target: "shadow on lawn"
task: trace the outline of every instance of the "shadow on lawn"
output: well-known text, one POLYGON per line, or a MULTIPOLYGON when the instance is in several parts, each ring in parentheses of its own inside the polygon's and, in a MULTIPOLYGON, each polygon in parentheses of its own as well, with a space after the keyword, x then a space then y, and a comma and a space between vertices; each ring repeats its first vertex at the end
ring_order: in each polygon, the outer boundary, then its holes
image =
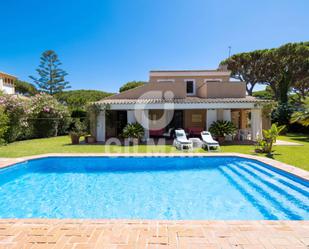
POLYGON ((286 136, 292 140, 303 142, 309 142, 309 135, 305 134, 287 134, 286 136))
POLYGON ((275 156, 279 156, 283 154, 277 153, 269 153, 264 155, 267 157, 273 159, 275 159, 275 156))

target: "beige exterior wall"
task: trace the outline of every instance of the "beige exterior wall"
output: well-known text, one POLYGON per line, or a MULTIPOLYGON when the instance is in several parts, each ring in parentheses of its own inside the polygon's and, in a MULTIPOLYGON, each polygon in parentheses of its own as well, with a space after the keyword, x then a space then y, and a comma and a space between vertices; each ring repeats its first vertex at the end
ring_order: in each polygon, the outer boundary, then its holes
POLYGON ((206 110, 184 110, 184 128, 189 128, 196 127, 205 129, 206 125, 206 110))
POLYGON ((173 98, 185 98, 186 96, 186 91, 185 82, 178 83, 171 83, 167 82, 157 83, 150 82, 143 86, 139 87, 123 92, 119 94, 108 97, 108 99, 126 99, 145 98, 149 99, 150 98, 161 98, 165 96, 165 93, 168 93, 166 97, 169 97, 171 92, 174 94, 173 98))
POLYGON ((244 98, 246 95, 246 86, 244 82, 221 82, 217 83, 213 82, 211 83, 206 83, 206 89, 205 87, 207 99, 208 98, 244 98))
MULTIPOLYGON (((167 97, 180 98, 184 98, 187 96, 185 78, 175 79, 175 82, 150 82, 143 86, 130 90, 124 92, 113 96, 107 98, 109 99, 124 99, 147 98, 163 98, 167 92, 167 97), (170 96, 171 91, 175 96, 170 96)), ((244 82, 204 82, 205 79, 190 79, 195 80, 196 94, 191 96, 196 96, 202 98, 242 98, 246 96, 246 88, 244 82)))
POLYGON ((192 72, 187 72, 187 77, 183 71, 184 76, 173 75, 176 73, 170 72, 165 72, 163 76, 152 76, 150 73, 149 83, 143 86, 132 89, 107 98, 110 99, 125 99, 148 98, 184 98, 188 96, 194 96, 202 98, 242 98, 246 96, 246 88, 244 82, 229 82, 229 72, 213 71, 211 75, 205 75, 201 76, 192 74, 192 72), (195 95, 187 95, 186 90, 186 80, 193 80, 195 83, 195 95), (169 95, 165 96, 168 91, 169 95), (173 96, 170 95, 172 92, 173 96))

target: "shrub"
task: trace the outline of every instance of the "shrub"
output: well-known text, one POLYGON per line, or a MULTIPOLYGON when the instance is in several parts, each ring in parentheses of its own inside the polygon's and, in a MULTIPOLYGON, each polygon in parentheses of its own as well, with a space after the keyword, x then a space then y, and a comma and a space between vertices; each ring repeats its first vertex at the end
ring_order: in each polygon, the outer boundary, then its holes
POLYGON ((144 134, 144 129, 141 124, 137 123, 127 124, 123 130, 122 135, 124 138, 135 139, 139 139, 143 138, 144 134))
POLYGON ((30 128, 27 121, 27 117, 29 113, 29 100, 25 98, 14 95, 2 95, 0 98, 0 104, 4 112, 8 119, 8 127, 4 133, 3 137, 6 142, 12 142, 18 140, 24 139, 29 137, 31 133, 30 128))
POLYGON ((272 123, 276 123, 279 125, 284 125, 288 126, 290 122, 291 116, 294 110, 293 106, 292 106, 289 104, 279 104, 273 111, 271 115, 271 119, 272 123))
POLYGON ((263 138, 261 138, 257 141, 256 152, 269 153, 273 152, 272 151, 273 143, 275 143, 277 138, 281 131, 285 130, 285 126, 277 126, 277 124, 272 124, 271 128, 267 130, 263 130, 263 138))
POLYGON ((31 117, 31 125, 32 123, 34 137, 47 137, 56 136, 60 134, 64 134, 69 126, 70 120, 70 115, 68 109, 63 105, 58 102, 55 98, 50 95, 46 94, 38 94, 31 98, 31 111, 30 109, 31 117))
POLYGON ((300 107, 298 111, 294 112, 291 117, 291 123, 298 123, 306 127, 308 127, 309 125, 309 99, 308 97, 302 107, 300 107))
POLYGON ((5 112, 4 113, 4 108, 2 107, 0 107, 0 145, 4 144, 5 142, 4 136, 6 133, 9 127, 8 125, 9 123, 9 119, 5 112))
POLYGON ((209 130, 214 136, 219 137, 224 137, 229 135, 233 135, 236 131, 236 128, 234 124, 230 121, 220 121, 220 120, 212 123, 209 129, 209 130))

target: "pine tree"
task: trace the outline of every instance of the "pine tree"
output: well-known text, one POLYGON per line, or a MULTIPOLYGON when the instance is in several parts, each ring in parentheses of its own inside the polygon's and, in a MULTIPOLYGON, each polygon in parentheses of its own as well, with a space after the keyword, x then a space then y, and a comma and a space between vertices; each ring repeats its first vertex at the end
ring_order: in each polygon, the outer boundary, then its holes
POLYGON ((70 88, 69 83, 64 79, 68 74, 62 69, 58 67, 62 65, 59 59, 57 54, 52 50, 46 50, 42 55, 40 59, 40 65, 36 70, 39 75, 39 77, 30 76, 30 77, 38 87, 40 91, 48 93, 52 95, 56 93, 61 92, 65 89, 70 88))

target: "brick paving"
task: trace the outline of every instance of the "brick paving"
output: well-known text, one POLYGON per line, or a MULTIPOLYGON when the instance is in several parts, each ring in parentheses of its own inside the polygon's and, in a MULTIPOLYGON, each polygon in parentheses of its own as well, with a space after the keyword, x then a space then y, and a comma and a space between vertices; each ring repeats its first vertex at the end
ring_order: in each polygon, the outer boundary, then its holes
POLYGON ((0 248, 33 249, 37 248, 82 249, 201 249, 223 249, 227 248, 248 249, 309 249, 309 221, 161 221, 131 220, 72 220, 22 219, 18 220, 0 220, 0 248))
MULTIPOLYGON (((227 248, 238 249, 309 249, 309 221, 165 221, 125 220, 81 220, 17 219, 9 220, 0 220, 0 248, 33 249, 57 248, 66 249, 188 249, 223 249, 227 248)), ((197 154, 187 154, 93 154, 50 154, 14 159, 0 159, 0 168, 7 167, 17 162, 48 156, 207 156, 214 156, 225 155, 238 156, 255 159, 291 173, 309 181, 309 172, 271 159, 235 153, 197 154)))

